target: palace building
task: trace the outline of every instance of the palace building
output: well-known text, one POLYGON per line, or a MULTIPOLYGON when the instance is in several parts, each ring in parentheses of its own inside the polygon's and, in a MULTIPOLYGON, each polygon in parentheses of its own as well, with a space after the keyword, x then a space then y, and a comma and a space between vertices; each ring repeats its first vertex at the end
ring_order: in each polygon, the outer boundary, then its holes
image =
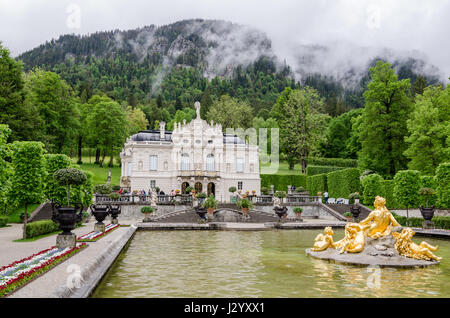
POLYGON ((260 183, 258 146, 249 144, 234 134, 223 134, 221 124, 208 123, 200 117, 200 102, 195 102, 197 118, 188 123, 175 123, 173 131, 166 131, 164 122, 160 122, 160 129, 142 131, 128 138, 120 155, 122 164, 121 179, 121 187, 133 190, 148 190, 158 186, 166 195, 178 189, 184 194, 188 186, 195 188, 197 192, 203 192, 214 195, 219 201, 229 202, 231 194, 228 189, 233 186, 242 193, 255 191, 260 195, 260 183))

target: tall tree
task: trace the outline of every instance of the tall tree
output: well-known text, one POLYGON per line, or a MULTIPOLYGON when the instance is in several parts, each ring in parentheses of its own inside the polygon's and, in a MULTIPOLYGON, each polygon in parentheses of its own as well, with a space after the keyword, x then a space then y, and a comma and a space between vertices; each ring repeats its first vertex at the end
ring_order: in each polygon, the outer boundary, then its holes
POLYGON ((12 172, 10 163, 8 160, 10 156, 10 148, 8 143, 7 145, 7 140, 11 132, 8 125, 0 124, 0 209, 1 207, 0 213, 2 212, 4 207, 5 213, 6 213, 7 196, 10 185, 9 177, 12 172))
POLYGON ((27 141, 19 142, 15 141, 12 145, 12 161, 13 173, 11 177, 11 182, 10 197, 13 198, 16 204, 23 204, 25 208, 23 231, 23 238, 26 238, 26 229, 28 210, 28 205, 34 203, 40 203, 43 198, 43 181, 46 174, 44 164, 44 145, 40 142, 31 142, 27 141))
POLYGON ((213 103, 206 116, 209 121, 213 120, 215 122, 221 124, 224 130, 228 128, 241 128, 245 129, 250 127, 253 117, 253 109, 248 103, 240 101, 227 95, 222 95, 220 99, 213 103))
POLYGON ((277 119, 280 128, 281 148, 286 156, 291 170, 294 168, 295 161, 300 161, 303 173, 306 173, 307 161, 308 156, 317 149, 325 128, 330 116, 319 113, 324 109, 324 104, 323 100, 315 89, 307 86, 298 90, 293 90, 288 86, 279 97, 271 112, 272 116, 277 119))
POLYGON ((365 101, 360 138, 362 148, 359 154, 360 163, 363 168, 373 170, 384 176, 393 176, 397 171, 406 168, 407 160, 403 153, 407 147, 404 139, 407 134, 406 122, 409 116, 411 108, 411 102, 407 94, 410 88, 410 83, 409 79, 399 81, 398 78, 390 64, 378 61, 375 67, 370 68, 370 74, 371 80, 364 94, 365 101))
POLYGON ((103 153, 102 159, 99 166, 103 167, 105 157, 108 152, 111 158, 110 163, 112 165, 114 148, 122 146, 126 136, 127 128, 126 114, 121 105, 112 100, 98 99, 98 102, 94 104, 92 110, 91 110, 87 119, 89 129, 90 139, 94 141, 96 145, 103 153))
POLYGON ((142 130, 148 129, 147 128, 149 124, 144 113, 141 109, 137 108, 133 108, 130 106, 128 106, 126 111, 127 119, 127 135, 129 136, 134 134, 142 130))
POLYGON ((64 147, 70 147, 74 140, 75 136, 74 131, 79 128, 77 103, 75 101, 72 90, 69 85, 64 82, 56 73, 44 71, 40 69, 36 69, 30 73, 26 80, 25 88, 27 95, 25 101, 25 106, 36 105, 40 118, 44 121, 41 128, 43 133, 41 140, 50 152, 61 153, 64 147))
POLYGON ((421 171, 423 174, 434 175, 436 169, 440 163, 450 161, 450 84, 444 89, 440 85, 426 88, 423 95, 416 95, 414 109, 407 123, 409 134, 406 140, 409 145, 404 154, 411 160, 408 164, 408 168, 421 171))

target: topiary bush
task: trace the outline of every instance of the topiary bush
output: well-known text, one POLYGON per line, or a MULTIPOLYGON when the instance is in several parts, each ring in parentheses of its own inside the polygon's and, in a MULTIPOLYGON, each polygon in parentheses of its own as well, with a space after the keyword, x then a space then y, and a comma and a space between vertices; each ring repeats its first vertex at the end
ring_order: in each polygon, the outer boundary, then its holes
POLYGON ((450 162, 440 164, 436 170, 436 183, 437 201, 437 205, 439 208, 448 209, 450 208, 450 162))
POLYGON ((402 170, 397 172, 394 178, 394 195, 396 202, 406 207, 408 214, 408 209, 412 207, 418 207, 419 203, 419 190, 421 186, 420 172, 416 170, 402 170))
POLYGON ((359 182, 360 173, 357 168, 350 168, 331 172, 327 174, 327 187, 330 197, 338 198, 342 197, 343 199, 347 197, 352 193, 360 191, 360 180, 359 182))
POLYGON ((56 223, 51 220, 40 220, 42 221, 37 221, 29 223, 26 226, 26 238, 30 238, 35 237, 41 235, 52 233, 58 231, 59 227, 58 223, 56 223))
POLYGON ((307 179, 307 188, 311 196, 316 196, 318 192, 323 192, 327 190, 327 175, 325 174, 318 174, 320 175, 308 176, 307 179))
POLYGON ((60 169, 56 171, 53 175, 54 178, 57 183, 62 186, 63 185, 67 187, 67 205, 70 206, 70 186, 76 186, 81 185, 86 182, 87 178, 85 173, 79 169, 73 168, 63 168, 65 169, 60 169))
POLYGON ((398 203, 395 199, 394 194, 394 180, 383 180, 382 184, 384 189, 383 196, 386 200, 386 207, 390 209, 395 209, 404 208, 403 206, 398 203))
POLYGON ((141 208, 141 213, 152 213, 154 212, 154 208, 149 206, 145 206, 141 208))
POLYGON ((383 178, 380 175, 376 174, 371 174, 362 178, 361 185, 363 190, 362 199, 363 204, 372 206, 373 204, 376 196, 379 196, 384 194, 383 182, 383 178))

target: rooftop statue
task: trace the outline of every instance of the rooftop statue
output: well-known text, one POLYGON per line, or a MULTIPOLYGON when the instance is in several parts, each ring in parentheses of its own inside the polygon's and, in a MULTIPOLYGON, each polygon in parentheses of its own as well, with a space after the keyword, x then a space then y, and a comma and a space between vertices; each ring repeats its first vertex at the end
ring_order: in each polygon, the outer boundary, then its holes
POLYGON ((390 234, 392 228, 400 225, 395 219, 389 210, 385 207, 386 199, 382 197, 378 196, 375 199, 374 204, 375 210, 370 213, 368 217, 360 222, 359 224, 362 225, 366 236, 376 239, 390 234))

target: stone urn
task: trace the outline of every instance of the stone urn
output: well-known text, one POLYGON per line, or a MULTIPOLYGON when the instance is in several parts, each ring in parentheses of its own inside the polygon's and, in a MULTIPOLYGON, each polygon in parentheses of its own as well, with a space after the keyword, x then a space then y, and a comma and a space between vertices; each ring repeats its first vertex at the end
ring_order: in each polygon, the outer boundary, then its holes
POLYGON ((59 203, 55 202, 56 203, 52 203, 52 219, 54 222, 59 223, 59 227, 63 232, 58 235, 56 241, 56 246, 59 248, 74 248, 76 245, 76 235, 71 232, 75 227, 75 223, 82 221, 82 205, 75 205, 75 207, 62 207, 59 203))
POLYGON ((425 207, 421 206, 419 208, 423 218, 427 221, 431 221, 431 219, 433 218, 435 211, 435 207, 433 206, 429 207, 425 207))
POLYGON ((119 205, 110 205, 110 214, 112 219, 111 223, 114 224, 118 224, 118 220, 117 218, 118 216, 121 212, 121 206, 119 205))
POLYGON ((350 207, 350 211, 352 215, 353 219, 353 220, 357 221, 359 218, 360 212, 361 214, 361 210, 360 206, 354 205, 353 205, 350 207))
POLYGON ((63 232, 59 235, 70 235, 74 234, 71 232, 75 227, 75 223, 82 221, 82 206, 78 205, 74 207, 62 207, 59 203, 55 203, 51 205, 53 210, 52 219, 54 222, 59 223, 59 227, 63 232))
POLYGON ((283 207, 275 206, 273 209, 275 213, 279 217, 279 221, 285 220, 285 219, 287 215, 287 207, 283 207))
POLYGON ((196 214, 200 217, 202 221, 206 221, 206 212, 207 214, 206 208, 198 207, 196 207, 195 210, 196 214))
POLYGON ((94 226, 94 231, 99 232, 104 232, 105 230, 105 225, 103 222, 110 212, 110 206, 106 205, 95 205, 93 204, 90 206, 92 215, 94 216, 97 222, 94 226))

